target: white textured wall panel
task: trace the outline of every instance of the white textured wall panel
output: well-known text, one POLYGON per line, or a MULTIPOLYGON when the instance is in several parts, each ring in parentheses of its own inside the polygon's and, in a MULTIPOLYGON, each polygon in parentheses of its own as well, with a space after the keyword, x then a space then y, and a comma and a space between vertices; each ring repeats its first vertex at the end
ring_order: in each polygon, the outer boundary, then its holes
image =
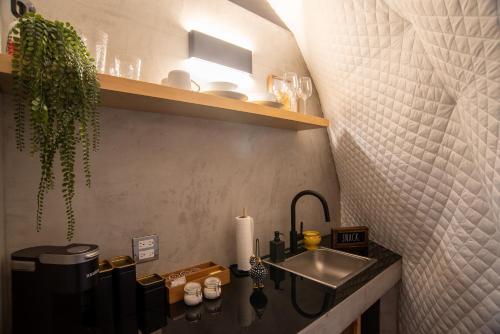
POLYGON ((330 136, 341 187, 342 220, 345 225, 365 224, 370 226, 373 238, 404 255, 404 274, 400 328, 403 333, 500 333, 500 41, 499 2, 492 0, 473 1, 409 0, 269 0, 294 33, 318 90, 325 114, 332 122, 330 136))

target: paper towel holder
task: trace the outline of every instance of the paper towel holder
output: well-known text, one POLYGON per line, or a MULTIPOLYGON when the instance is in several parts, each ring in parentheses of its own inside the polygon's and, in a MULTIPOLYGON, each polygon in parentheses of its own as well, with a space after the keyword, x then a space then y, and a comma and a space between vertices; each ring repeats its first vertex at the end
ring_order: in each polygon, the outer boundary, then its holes
POLYGON ((235 263, 230 265, 229 268, 234 276, 237 277, 248 277, 249 275, 249 271, 245 271, 239 270, 237 264, 235 263))
MULTIPOLYGON (((249 271, 245 271, 241 270, 238 269, 238 264, 236 263, 232 264, 229 267, 234 276, 239 277, 248 277, 249 275, 249 271)), ((239 216, 242 218, 247 217, 247 211, 246 207, 243 207, 243 212, 242 216, 239 216)))

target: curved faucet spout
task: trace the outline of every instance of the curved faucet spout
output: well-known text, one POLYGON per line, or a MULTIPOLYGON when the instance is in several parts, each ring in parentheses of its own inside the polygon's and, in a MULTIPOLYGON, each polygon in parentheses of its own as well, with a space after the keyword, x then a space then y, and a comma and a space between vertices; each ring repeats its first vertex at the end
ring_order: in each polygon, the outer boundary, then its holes
POLYGON ((306 195, 310 195, 315 197, 320 200, 323 208, 324 214, 325 222, 330 222, 330 217, 329 210, 327 202, 323 196, 319 193, 315 191, 311 190, 304 190, 295 195, 296 196, 292 199, 291 206, 291 220, 290 243, 290 250, 293 254, 297 252, 298 244, 298 234, 296 230, 296 204, 298 200, 302 197, 306 195))

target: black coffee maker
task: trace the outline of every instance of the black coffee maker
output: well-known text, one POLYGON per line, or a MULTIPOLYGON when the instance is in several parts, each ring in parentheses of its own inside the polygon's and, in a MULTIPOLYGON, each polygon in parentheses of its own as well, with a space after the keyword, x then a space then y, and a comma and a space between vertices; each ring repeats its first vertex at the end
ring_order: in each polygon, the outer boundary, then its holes
POLYGON ((71 244, 67 246, 42 246, 23 249, 11 254, 13 331, 14 334, 34 333, 69 333, 86 334, 95 332, 96 323, 96 289, 99 269, 98 260, 99 250, 97 245, 85 244, 71 244))

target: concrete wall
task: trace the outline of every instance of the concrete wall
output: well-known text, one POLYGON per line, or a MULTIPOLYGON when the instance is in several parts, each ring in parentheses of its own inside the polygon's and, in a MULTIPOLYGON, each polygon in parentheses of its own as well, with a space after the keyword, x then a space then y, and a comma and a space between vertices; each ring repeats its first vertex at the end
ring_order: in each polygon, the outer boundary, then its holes
MULTIPOLYGON (((5 219, 4 196, 4 156, 3 152, 4 142, 3 130, 0 136, 0 327, 4 320, 6 313, 6 300, 7 296, 6 292, 7 288, 6 251, 6 237, 5 233, 6 231, 5 219)), ((3 125, 4 113, 2 108, 3 104, 2 102, 3 98, 0 93, 0 129, 3 129, 3 125)))
MULTIPOLYGON (((245 206, 256 221, 256 236, 260 238, 265 254, 274 230, 289 232, 290 202, 295 193, 306 188, 318 190, 328 199, 335 222, 339 222, 339 190, 328 137, 325 130, 297 132, 245 125, 125 110, 115 110, 102 108, 102 149, 92 156, 93 186, 89 190, 83 184, 81 165, 77 165, 77 194, 74 202, 77 220, 75 242, 96 243, 101 247, 102 258, 131 253, 131 237, 157 233, 160 238, 160 260, 137 266, 139 272, 167 272, 177 268, 210 260, 228 264, 235 261, 234 219, 245 206)), ((266 75, 291 70, 306 75, 307 69, 291 33, 227 1, 167 0, 148 2, 148 7, 140 7, 138 1, 74 1, 34 1, 39 12, 49 18, 70 21, 87 35, 95 28, 107 31, 110 37, 108 60, 116 54, 133 54, 143 58, 143 80, 157 82, 173 68, 184 68, 187 55, 187 25, 214 28, 237 35, 251 47, 254 53, 254 85, 249 88, 249 92, 263 91, 266 75)), ((2 106, 5 118, 1 137, 4 141, 5 180, 6 250, 8 254, 21 248, 43 244, 67 244, 63 202, 59 186, 48 195, 42 232, 35 232, 35 198, 39 175, 39 163, 26 152, 19 152, 15 149, 13 116, 10 98, 5 97, 2 106)), ((298 219, 304 221, 306 227, 328 232, 328 225, 323 223, 319 202, 305 197, 298 205, 298 219)), ((4 33, 11 18, 9 2, 4 0, 1 9, 4 33)), ((317 116, 322 114, 316 93, 308 106, 317 116)))

